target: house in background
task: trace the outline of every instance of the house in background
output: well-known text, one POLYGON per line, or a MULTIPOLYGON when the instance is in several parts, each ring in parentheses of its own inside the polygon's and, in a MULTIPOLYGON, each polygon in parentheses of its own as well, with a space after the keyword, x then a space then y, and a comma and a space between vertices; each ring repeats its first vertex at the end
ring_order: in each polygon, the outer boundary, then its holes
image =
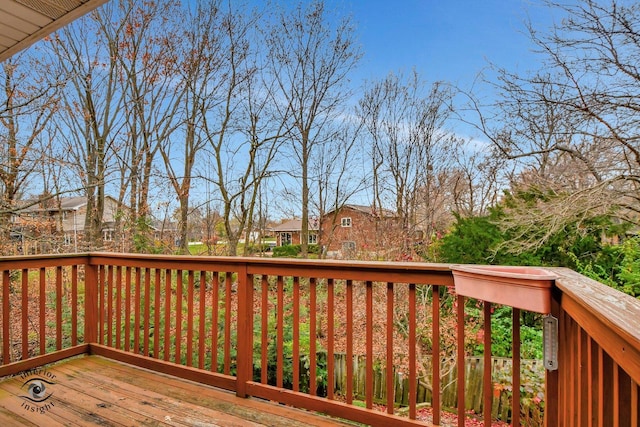
MULTIPOLYGON (((276 245, 279 246, 302 244, 301 238, 302 222, 299 218, 285 221, 281 224, 274 227, 270 230, 276 235, 276 245)), ((309 222, 309 229, 308 244, 318 244, 318 221, 310 219, 309 222)))
POLYGON ((388 250, 394 246, 392 242, 397 233, 398 223, 394 212, 384 209, 375 209, 370 206, 348 204, 329 212, 322 216, 320 230, 320 243, 328 257, 353 258, 360 252, 378 252, 388 250))
MULTIPOLYGON (((23 208, 17 210, 12 219, 12 239, 19 244, 22 254, 47 253, 53 250, 65 252, 77 252, 81 245, 84 234, 87 205, 86 197, 78 196, 76 197, 48 198, 40 200, 27 200, 22 203, 23 208)), ((116 219, 119 209, 117 200, 107 195, 105 199, 102 234, 106 247, 116 239, 116 219)))

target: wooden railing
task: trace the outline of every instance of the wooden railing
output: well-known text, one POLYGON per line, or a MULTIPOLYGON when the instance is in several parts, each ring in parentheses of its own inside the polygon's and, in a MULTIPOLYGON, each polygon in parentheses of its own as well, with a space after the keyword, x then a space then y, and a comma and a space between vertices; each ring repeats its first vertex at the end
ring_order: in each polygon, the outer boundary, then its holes
POLYGON ((611 288, 564 268, 556 282, 557 289, 553 299, 552 313, 559 318, 559 370, 547 374, 547 395, 556 397, 547 401, 548 426, 640 426, 640 302, 611 288))
MULTIPOLYGON (((483 327, 485 349, 490 347, 492 303, 477 303, 454 293, 454 280, 448 265, 206 257, 178 257, 94 253, 85 255, 2 258, 0 377, 81 353, 97 354, 233 391, 240 396, 253 396, 372 425, 440 425, 444 414, 440 399, 445 371, 457 369, 458 408, 465 408, 465 354, 474 332, 467 330, 476 323, 483 327), (334 384, 337 352, 365 364, 365 395, 359 395, 352 389, 357 374, 350 363, 346 363, 346 391, 334 384), (400 372, 409 380, 409 401, 407 409, 394 407, 394 375, 400 372), (431 419, 421 419, 416 393, 418 381, 431 388, 431 419), (384 401, 374 401, 374 373, 384 371, 384 401), (480 304, 485 319, 470 319, 464 310, 469 303, 480 304)), ((559 318, 559 370, 547 373, 544 412, 547 426, 609 425, 638 426, 640 367, 640 302, 568 270, 556 269, 558 277, 553 292, 552 314, 559 318)), ((512 424, 520 425, 520 357, 513 357, 512 424)), ((486 425, 490 425, 493 390, 490 358, 485 357, 483 413, 486 425)), ((513 309, 514 354, 519 355, 519 309, 513 309)), ((463 415, 457 421, 464 426, 463 415)))

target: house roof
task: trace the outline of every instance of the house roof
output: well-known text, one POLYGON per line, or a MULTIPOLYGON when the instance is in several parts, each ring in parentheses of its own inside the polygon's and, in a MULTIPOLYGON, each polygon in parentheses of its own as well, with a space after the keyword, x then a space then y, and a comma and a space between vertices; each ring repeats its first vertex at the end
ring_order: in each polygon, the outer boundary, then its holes
POLYGON ((0 62, 2 62, 41 39, 49 34, 91 11, 109 0, 1 0, 0 5, 0 62))
POLYGON ((87 204, 87 200, 86 197, 68 197, 60 199, 60 210, 76 210, 83 206, 87 204))
MULTIPOLYGON (((278 232, 301 231, 302 227, 302 221, 299 219, 292 219, 285 222, 277 226, 272 228, 271 231, 278 232)), ((309 220, 309 230, 318 230, 318 226, 317 221, 309 220)))
POLYGON ((352 204, 346 204, 339 208, 326 213, 325 216, 333 214, 337 210, 348 209, 355 210, 371 215, 375 213, 381 213, 385 217, 394 217, 397 215, 392 210, 386 209, 376 209, 372 206, 352 204))
POLYGON ((39 212, 48 211, 52 212, 59 211, 70 211, 77 210, 87 204, 86 197, 76 196, 78 197, 63 197, 59 199, 59 203, 55 198, 49 198, 42 202, 38 199, 27 199, 19 204, 25 208, 19 208, 19 212, 39 212))

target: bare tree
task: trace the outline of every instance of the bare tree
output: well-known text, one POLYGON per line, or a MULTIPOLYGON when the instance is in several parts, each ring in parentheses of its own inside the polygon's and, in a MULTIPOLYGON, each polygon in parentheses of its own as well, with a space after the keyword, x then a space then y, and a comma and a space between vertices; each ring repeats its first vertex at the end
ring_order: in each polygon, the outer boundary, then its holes
POLYGON ((358 62, 361 55, 354 38, 354 30, 349 18, 339 19, 334 27, 322 1, 315 1, 304 7, 298 6, 291 11, 280 10, 267 29, 265 35, 275 78, 278 84, 279 94, 277 98, 283 119, 293 131, 291 137, 291 149, 294 162, 291 166, 291 176, 300 180, 301 192, 301 225, 302 255, 307 256, 308 248, 310 194, 310 168, 317 147, 332 136, 327 130, 342 111, 341 107, 350 95, 347 85, 349 74, 358 62))
MULTIPOLYGON (((274 82, 271 78, 272 73, 267 73, 260 54, 262 46, 257 29, 260 16, 255 13, 246 13, 231 8, 220 11, 212 29, 217 30, 209 48, 214 58, 210 66, 215 66, 217 71, 206 76, 201 84, 202 92, 199 96, 203 100, 199 113, 202 136, 207 145, 207 171, 206 178, 213 186, 219 198, 227 241, 228 255, 236 255, 238 243, 245 232, 251 232, 254 214, 262 182, 272 174, 271 165, 287 131, 287 114, 282 118, 273 111, 274 99, 274 82)), ((245 244, 245 252, 249 249, 245 244)))
POLYGON ((158 144, 168 178, 176 194, 179 203, 178 214, 178 238, 180 242, 180 251, 185 254, 189 253, 188 242, 191 192, 198 153, 206 146, 206 141, 198 128, 201 115, 209 102, 208 91, 220 84, 221 75, 217 29, 221 13, 217 1, 198 3, 196 8, 185 15, 182 24, 184 28, 180 38, 183 42, 178 45, 178 61, 179 81, 173 91, 181 92, 181 101, 175 105, 181 104, 179 123, 174 138, 166 138, 158 144))
POLYGON ((122 114, 125 126, 122 133, 119 149, 114 151, 119 161, 120 185, 118 199, 122 202, 128 196, 126 219, 132 232, 127 234, 135 236, 136 250, 149 250, 151 214, 149 203, 152 170, 159 147, 166 143, 177 126, 177 113, 183 92, 178 79, 178 60, 177 45, 181 39, 177 33, 175 22, 179 21, 181 10, 175 1, 139 3, 133 0, 119 0, 118 5, 118 26, 112 24, 113 16, 97 13, 98 20, 107 45, 117 45, 117 58, 123 103, 122 114))
POLYGON ((549 32, 539 32, 530 25, 531 37, 543 59, 545 71, 529 75, 516 75, 500 69, 497 87, 501 93, 500 100, 493 106, 481 106, 474 100, 474 110, 479 113, 475 123, 506 158, 518 161, 520 174, 514 182, 520 186, 524 184, 552 196, 541 198, 535 206, 528 205, 515 208, 506 227, 517 231, 522 244, 517 249, 537 247, 568 224, 606 214, 617 215, 636 224, 639 211, 640 157, 638 127, 640 120, 640 73, 637 68, 640 51, 640 9, 635 5, 627 5, 615 0, 606 4, 591 0, 584 0, 576 3, 562 4, 548 1, 548 6, 564 12, 566 18, 549 32))
POLYGON ((367 188, 370 176, 363 172, 363 168, 357 167, 358 163, 364 167, 365 160, 360 137, 361 124, 345 121, 327 142, 318 147, 311 170, 312 205, 318 216, 318 235, 323 245, 329 246, 334 237, 334 231, 338 221, 340 209, 346 205, 357 194, 362 192, 367 188), (320 220, 330 212, 334 212, 329 229, 322 229, 324 222, 320 220))
POLYGON ((501 189, 507 187, 506 177, 509 176, 508 168, 504 159, 490 148, 475 151, 470 149, 471 144, 467 142, 458 145, 454 168, 447 174, 445 187, 449 189, 450 199, 447 206, 450 211, 458 213, 461 217, 483 216, 488 214, 488 209, 498 203, 501 189))
POLYGON ((383 80, 372 84, 365 92, 359 103, 358 114, 371 141, 370 156, 373 174, 373 191, 376 209, 391 205, 402 222, 402 250, 406 252, 413 238, 418 230, 426 237, 430 236, 436 223, 435 218, 440 212, 441 200, 446 188, 443 178, 451 167, 456 139, 445 129, 450 113, 451 89, 446 85, 436 82, 428 89, 415 71, 405 79, 402 75, 390 74, 383 80))
MULTIPOLYGON (((118 89, 119 71, 117 62, 118 48, 117 43, 104 44, 100 37, 90 38, 86 34, 102 34, 101 27, 93 15, 76 21, 51 38, 48 45, 54 55, 52 76, 62 76, 67 79, 67 86, 61 93, 61 109, 56 116, 57 134, 64 153, 64 158, 69 160, 69 166, 76 169, 76 178, 87 199, 87 211, 84 229, 84 239, 88 250, 102 247, 102 225, 104 210, 105 189, 107 184, 109 160, 113 153, 112 149, 122 122, 121 112, 123 99, 118 89)), ((114 13, 115 4, 111 3, 100 9, 101 13, 110 16, 114 13)))
POLYGON ((45 157, 47 144, 45 131, 57 105, 55 94, 55 83, 51 84, 43 79, 30 77, 41 73, 46 74, 46 64, 22 54, 2 63, 1 73, 3 88, 1 99, 0 118, 0 232, 4 242, 9 242, 9 233, 10 217, 16 211, 18 199, 23 196, 31 180, 37 179, 34 172, 42 168, 44 162, 52 161, 50 157, 45 157), (32 73, 36 69, 40 73, 32 73))

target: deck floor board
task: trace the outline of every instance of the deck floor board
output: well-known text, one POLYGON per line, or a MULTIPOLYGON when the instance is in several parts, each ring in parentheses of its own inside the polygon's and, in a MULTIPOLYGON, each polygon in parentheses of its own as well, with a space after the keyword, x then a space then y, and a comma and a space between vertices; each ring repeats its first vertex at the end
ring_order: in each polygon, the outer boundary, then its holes
POLYGON ((234 394, 208 386, 147 370, 97 356, 83 356, 64 361, 45 368, 47 375, 40 372, 27 373, 4 379, 0 383, 0 426, 48 425, 151 426, 194 426, 255 427, 266 426, 289 427, 323 427, 348 425, 326 417, 256 399, 237 398, 234 394), (29 401, 29 385, 41 379, 50 380, 51 384, 42 383, 45 387, 45 394, 35 395, 36 402, 29 401))

